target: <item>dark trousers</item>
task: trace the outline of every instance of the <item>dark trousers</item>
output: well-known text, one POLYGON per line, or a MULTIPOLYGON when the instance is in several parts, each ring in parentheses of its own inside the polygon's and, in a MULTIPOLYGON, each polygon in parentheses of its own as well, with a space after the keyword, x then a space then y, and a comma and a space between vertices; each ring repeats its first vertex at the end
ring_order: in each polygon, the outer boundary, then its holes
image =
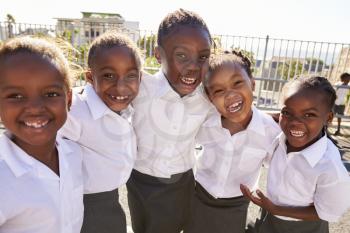
POLYGON ((276 217, 270 214, 265 211, 262 211, 262 219, 258 220, 255 232, 262 233, 329 233, 329 227, 328 222, 323 220, 311 221, 296 221, 284 220, 276 217))
POLYGON ((128 200, 130 211, 132 226, 134 233, 179 233, 187 226, 189 218, 191 204, 191 200, 193 196, 194 188, 194 178, 192 169, 186 172, 174 175, 170 178, 159 178, 147 175, 134 170, 133 170, 130 178, 127 183, 128 195, 128 200))
POLYGON ((116 190, 105 192, 93 194, 84 194, 84 218, 81 233, 127 233, 126 224, 126 217, 124 212, 118 200, 119 198, 118 190, 116 190))
POLYGON ((215 198, 208 193, 198 182, 196 182, 195 195, 192 205, 191 224, 190 222, 189 230, 184 233, 244 233, 245 231, 246 222, 248 205, 249 205, 249 200, 242 196, 238 197, 228 198, 215 198))

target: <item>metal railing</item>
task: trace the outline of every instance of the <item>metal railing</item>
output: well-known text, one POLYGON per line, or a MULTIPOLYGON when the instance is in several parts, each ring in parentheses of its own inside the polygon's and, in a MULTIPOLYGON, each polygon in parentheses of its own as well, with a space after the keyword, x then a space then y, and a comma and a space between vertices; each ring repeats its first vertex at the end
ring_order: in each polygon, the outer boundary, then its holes
MULTIPOLYGON (((290 79, 296 76, 310 74, 325 76, 333 83, 339 80, 340 74, 344 72, 350 72, 350 43, 341 43, 310 41, 283 39, 271 38, 267 35, 265 38, 259 37, 238 36, 230 35, 213 35, 214 47, 219 50, 224 50, 241 49, 253 61, 254 71, 254 76, 256 80, 254 95, 257 107, 268 110, 277 110, 283 85, 290 79)), ((70 23, 60 23, 56 25, 28 24, 18 23, 0 22, 0 40, 4 40, 8 38, 23 35, 33 34, 57 36, 63 37, 67 40, 82 53, 79 57, 79 63, 84 65, 86 60, 88 44, 96 37, 104 32, 104 31, 114 29, 129 35, 145 54, 145 69, 152 72, 156 71, 159 67, 154 56, 154 49, 156 45, 156 32, 138 30, 140 31, 131 30, 122 25, 116 24, 110 24, 86 23, 78 25, 74 25, 70 23)))

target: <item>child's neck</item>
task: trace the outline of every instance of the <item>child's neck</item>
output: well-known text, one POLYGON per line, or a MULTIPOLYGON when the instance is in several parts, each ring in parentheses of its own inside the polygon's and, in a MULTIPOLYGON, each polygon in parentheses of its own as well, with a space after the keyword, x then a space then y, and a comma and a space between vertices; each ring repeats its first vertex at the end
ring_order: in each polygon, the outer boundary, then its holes
POLYGON ((56 146, 56 140, 55 140, 44 145, 35 146, 26 144, 22 143, 24 142, 19 142, 14 139, 14 143, 17 145, 29 155, 42 163, 52 170, 53 172, 59 176, 59 163, 58 152, 56 146))
POLYGON ((320 134, 318 136, 308 143, 301 147, 293 147, 293 146, 289 144, 287 140, 286 141, 287 154, 293 152, 298 152, 303 150, 310 146, 316 142, 325 135, 325 132, 322 130, 320 134))
POLYGON ((246 119, 241 122, 235 122, 231 121, 228 119, 223 117, 223 116, 221 117, 222 127, 229 130, 230 134, 233 135, 237 133, 246 129, 251 121, 253 113, 251 111, 251 113, 246 119))

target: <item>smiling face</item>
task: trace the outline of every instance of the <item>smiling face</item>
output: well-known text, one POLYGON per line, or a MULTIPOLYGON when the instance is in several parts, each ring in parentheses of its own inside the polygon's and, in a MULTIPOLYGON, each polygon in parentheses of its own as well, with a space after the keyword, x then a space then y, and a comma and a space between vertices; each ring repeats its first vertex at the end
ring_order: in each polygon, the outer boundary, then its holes
POLYGON ((30 151, 34 146, 54 145, 57 131, 61 128, 66 120, 68 108, 67 107, 71 99, 63 78, 61 75, 51 63, 41 58, 28 54, 19 53, 7 59, 2 66, 0 70, 0 118, 5 126, 13 135, 13 141, 25 151, 30 151))
POLYGON ((283 106, 281 110, 280 120, 279 120, 282 130, 286 136, 287 140, 287 148, 288 152, 299 151, 304 149, 318 140, 322 136, 323 128, 333 119, 333 114, 328 105, 328 102, 325 96, 325 93, 310 89, 306 89, 298 90, 298 86, 296 86, 289 88, 284 98, 283 106))
POLYGON ((181 96, 189 94, 193 92, 201 82, 204 75, 207 69, 207 64, 210 53, 210 37, 207 31, 199 27, 183 26, 179 26, 162 39, 162 45, 157 48, 156 53, 157 60, 162 64, 162 69, 169 83, 176 92, 181 96))
POLYGON ((211 73, 207 83, 205 83, 209 99, 212 102, 223 117, 230 122, 241 125, 242 128, 246 128, 250 121, 252 114, 253 90, 254 83, 252 79, 250 79, 245 70, 231 62, 229 62, 222 65, 211 73))
POLYGON ((118 47, 116 46, 108 49, 103 48, 98 51, 90 70, 87 74, 87 79, 92 85, 97 94, 106 105, 114 112, 119 112, 127 107, 136 96, 139 88, 141 73, 133 55, 129 49, 125 47, 118 47))

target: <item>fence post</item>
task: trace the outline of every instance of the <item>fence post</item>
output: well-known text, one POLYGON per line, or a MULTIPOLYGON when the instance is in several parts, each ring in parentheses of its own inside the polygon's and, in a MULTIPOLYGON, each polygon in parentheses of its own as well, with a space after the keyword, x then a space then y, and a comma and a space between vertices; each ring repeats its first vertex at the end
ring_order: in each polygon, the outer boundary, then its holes
POLYGON ((262 86, 262 85, 266 82, 261 79, 263 79, 264 71, 266 60, 268 44, 269 40, 269 36, 268 35, 266 36, 265 45, 264 54, 262 63, 261 68, 262 66, 261 71, 261 78, 259 88, 257 99, 257 106, 255 107, 259 107, 259 102, 261 94, 262 86))

